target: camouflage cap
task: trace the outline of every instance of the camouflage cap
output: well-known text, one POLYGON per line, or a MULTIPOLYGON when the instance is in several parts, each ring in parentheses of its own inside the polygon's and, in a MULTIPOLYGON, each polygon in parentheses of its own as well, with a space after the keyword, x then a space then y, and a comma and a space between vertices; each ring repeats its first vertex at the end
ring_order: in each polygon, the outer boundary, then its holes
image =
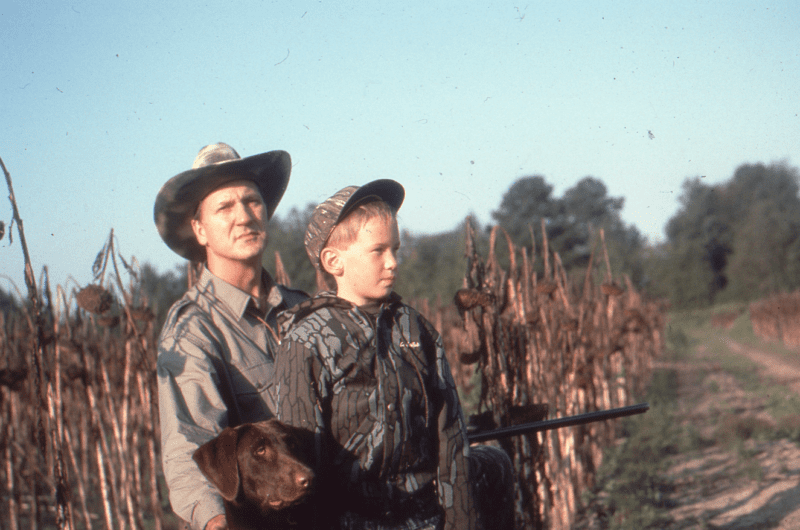
POLYGON ((304 241, 307 253, 315 268, 320 271, 319 255, 333 230, 340 221, 358 205, 375 200, 382 200, 397 212, 403 203, 405 192, 403 186, 394 180, 388 179, 380 179, 368 183, 360 187, 356 186, 347 186, 316 207, 312 215, 306 232, 304 241))
POLYGON ((201 262, 206 260, 205 248, 197 242, 191 226, 191 221, 200 202, 210 193, 224 184, 237 180, 251 180, 257 185, 266 205, 268 218, 271 218, 288 185, 291 169, 291 157, 286 151, 278 150, 243 158, 230 146, 223 142, 206 146, 199 152, 191 169, 173 177, 163 185, 156 198, 154 209, 154 220, 160 236, 171 249, 186 259, 201 262))

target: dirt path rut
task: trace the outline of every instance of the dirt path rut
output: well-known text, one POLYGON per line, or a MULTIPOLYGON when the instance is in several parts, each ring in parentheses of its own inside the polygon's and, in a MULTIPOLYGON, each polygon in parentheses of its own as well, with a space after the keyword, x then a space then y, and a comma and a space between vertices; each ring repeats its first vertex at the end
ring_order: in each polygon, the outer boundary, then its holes
MULTIPOLYGON (((676 456, 669 473, 676 488, 671 496, 675 506, 670 512, 675 522, 671 529, 723 529, 728 530, 765 529, 800 530, 800 446, 788 440, 760 440, 746 439, 738 444, 723 443, 726 424, 747 425, 741 418, 751 418, 752 425, 778 427, 764 408, 768 397, 746 391, 732 375, 723 371, 713 356, 701 347, 695 361, 672 364, 679 377, 679 415, 690 432, 695 432, 701 442, 697 451, 676 456)), ((725 337, 721 341, 733 354, 745 356, 757 364, 758 376, 787 386, 800 395, 800 355, 796 361, 748 347, 725 337)))

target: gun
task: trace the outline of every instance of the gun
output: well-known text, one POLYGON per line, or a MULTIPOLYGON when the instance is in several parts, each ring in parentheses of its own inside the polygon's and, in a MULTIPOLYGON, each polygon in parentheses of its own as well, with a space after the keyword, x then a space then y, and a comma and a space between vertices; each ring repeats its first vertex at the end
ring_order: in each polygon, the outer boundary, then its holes
POLYGON ((538 421, 483 431, 468 432, 468 443, 475 443, 506 438, 523 434, 545 431, 628 416, 644 413, 650 408, 647 402, 624 407, 592 412, 549 420, 538 421))

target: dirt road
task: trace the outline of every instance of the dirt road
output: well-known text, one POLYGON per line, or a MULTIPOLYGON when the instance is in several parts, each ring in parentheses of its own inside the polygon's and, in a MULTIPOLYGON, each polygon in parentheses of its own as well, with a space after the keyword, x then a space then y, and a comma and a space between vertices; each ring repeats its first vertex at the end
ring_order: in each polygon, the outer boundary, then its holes
MULTIPOLYGON (((694 432, 700 441, 698 450, 675 456, 669 474, 675 487, 671 500, 674 507, 670 512, 675 521, 670 529, 800 529, 800 446, 788 440, 769 440, 742 435, 741 429, 764 430, 777 427, 775 421, 765 408, 770 396, 744 388, 745 384, 721 368, 716 355, 701 345, 692 361, 663 365, 677 370, 679 383, 678 415, 689 432, 694 432), (733 442, 724 440, 726 432, 738 435, 733 442)), ((719 338, 728 351, 752 360, 759 380, 781 383, 800 395, 800 354, 794 359, 746 346, 732 340, 722 331, 719 338)))

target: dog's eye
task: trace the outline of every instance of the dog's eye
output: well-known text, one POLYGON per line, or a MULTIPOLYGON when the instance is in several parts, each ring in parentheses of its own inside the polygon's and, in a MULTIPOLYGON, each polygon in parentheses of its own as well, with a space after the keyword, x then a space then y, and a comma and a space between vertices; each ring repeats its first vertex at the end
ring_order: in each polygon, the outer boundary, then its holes
POLYGON ((267 445, 261 445, 256 447, 254 452, 257 456, 261 457, 265 457, 269 456, 272 452, 271 448, 267 445))

